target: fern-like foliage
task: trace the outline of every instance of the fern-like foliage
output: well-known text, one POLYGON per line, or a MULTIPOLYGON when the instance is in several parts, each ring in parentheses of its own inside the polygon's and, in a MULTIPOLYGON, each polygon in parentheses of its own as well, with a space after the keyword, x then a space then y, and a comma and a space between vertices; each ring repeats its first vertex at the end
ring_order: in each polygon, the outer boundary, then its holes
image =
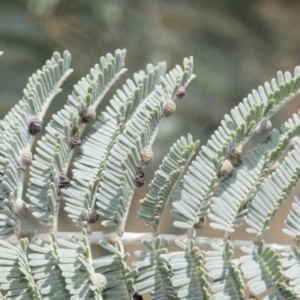
POLYGON ((213 195, 213 191, 218 184, 218 180, 223 164, 225 158, 232 159, 232 146, 245 144, 254 133, 266 130, 266 125, 267 119, 279 109, 283 105, 293 98, 298 91, 300 83, 300 67, 295 68, 294 79, 288 71, 283 76, 282 72, 278 72, 277 76, 277 80, 273 79, 270 84, 266 82, 264 87, 259 86, 258 91, 255 90, 237 106, 231 112, 231 116, 226 115, 219 128, 208 142, 207 146, 203 146, 200 153, 192 163, 177 192, 180 196, 173 199, 176 204, 174 208, 176 212, 175 217, 180 220, 175 223, 177 227, 189 229, 200 222, 208 214, 210 201, 213 195), (182 214, 181 210, 185 211, 187 206, 191 209, 189 216, 182 214), (195 182, 195 185, 191 185, 190 182, 195 182))
POLYGON ((129 254, 124 252, 123 245, 117 241, 115 247, 108 243, 101 240, 100 245, 113 254, 97 259, 93 261, 93 266, 96 272, 103 274, 107 280, 107 285, 103 292, 103 299, 110 300, 118 299, 123 300, 131 300, 135 290, 134 282, 134 278, 137 274, 136 270, 131 271, 127 264, 127 260, 129 259, 129 254))
POLYGON ((59 250, 58 245, 56 239, 54 235, 52 235, 50 244, 38 239, 34 239, 32 243, 29 246, 31 252, 28 256, 29 260, 29 264, 32 270, 33 277, 36 281, 43 299, 66 299, 70 298, 70 294, 66 287, 65 280, 62 274, 59 264, 59 250))
POLYGON ((300 282, 299 278, 300 266, 300 250, 296 248, 291 252, 287 253, 288 252, 282 253, 283 257, 281 260, 283 271, 284 276, 288 279, 288 283, 291 288, 292 288, 293 292, 299 295, 300 295, 300 282))
POLYGON ((96 118, 96 108, 108 90, 124 72, 125 50, 117 50, 114 55, 108 54, 95 65, 87 76, 78 82, 63 109, 53 116, 46 128, 46 133, 39 141, 33 161, 31 151, 37 133, 41 130, 43 117, 52 99, 60 90, 60 86, 70 73, 70 54, 66 52, 61 56, 56 52, 42 69, 30 78, 22 99, 0 123, 0 235, 4 238, 0 242, 0 299, 92 299, 123 300, 140 299, 148 293, 155 299, 209 299, 238 300, 251 299, 264 293, 264 300, 300 300, 300 250, 300 197, 296 197, 285 222, 284 233, 293 238, 292 246, 268 245, 263 241, 263 234, 269 227, 271 221, 299 181, 300 175, 300 113, 294 115, 278 129, 271 130, 270 116, 299 93, 300 68, 296 67, 294 74, 278 72, 277 77, 251 93, 223 119, 221 125, 197 156, 193 157, 199 144, 192 136, 182 137, 174 144, 156 172, 146 195, 140 202, 139 217, 152 227, 149 233, 131 233, 124 231, 134 193, 147 182, 144 170, 153 158, 152 146, 162 122, 176 111, 176 102, 185 96, 187 87, 193 78, 193 58, 184 59, 183 67, 177 66, 166 74, 166 63, 147 66, 147 71, 136 72, 111 99, 106 109, 96 118), (184 229, 185 234, 181 236, 160 233, 160 226, 167 203, 171 198, 173 208, 171 212, 176 219, 174 226, 184 229), (78 235, 58 232, 59 211, 61 202, 74 223, 82 229, 78 235), (47 233, 38 233, 24 225, 23 219, 27 206, 42 225, 49 225, 47 233), (256 236, 254 241, 228 241, 235 228, 245 222, 249 225, 248 231, 256 236), (197 236, 208 216, 212 228, 223 231, 223 239, 211 239, 197 236), (124 244, 142 243, 147 250, 136 251, 137 259, 133 262, 134 270, 130 267, 129 254, 124 251, 124 244), (242 148, 255 133, 266 134, 261 142, 245 153, 242 148), (92 232, 89 224, 95 223, 99 216, 103 217, 102 226, 117 226, 108 232, 92 232), (31 163, 29 187, 26 192, 30 203, 26 203, 23 191, 25 170, 31 163), (92 259, 91 242, 110 254, 92 259), (73 156, 74 162, 71 181, 67 176, 73 156), (91 130, 81 142, 82 134, 94 120, 91 130), (169 244, 178 248, 174 252, 167 252, 169 244), (239 256, 232 245, 247 254, 239 256), (198 248, 197 243, 213 249, 198 248), (274 250, 283 250, 282 256, 274 250), (247 296, 246 283, 251 294, 247 296))
MULTIPOLYGON (((99 182, 111 151, 124 130, 139 106, 144 104, 153 93, 155 89, 160 83, 160 79, 165 73, 166 66, 165 63, 161 63, 156 66, 150 65, 147 66, 147 73, 142 71, 134 74, 134 81, 128 79, 122 90, 118 90, 105 111, 101 113, 91 132, 84 141, 74 165, 73 173, 75 181, 71 183, 71 188, 65 191, 66 209, 72 219, 77 225, 82 226, 89 222, 90 215, 94 210, 95 203, 99 182)), ((146 141, 142 140, 142 146, 145 146, 146 141)))
POLYGON ((102 216, 109 219, 101 223, 105 226, 113 226, 119 224, 122 228, 126 219, 134 190, 135 190, 135 184, 133 179, 137 176, 142 164, 140 153, 146 146, 151 147, 157 133, 158 126, 164 118, 163 110, 168 100, 173 97, 180 86, 187 86, 189 82, 193 79, 193 60, 184 60, 184 69, 178 66, 169 73, 162 81, 163 86, 157 89, 148 97, 147 101, 143 101, 135 111, 130 120, 124 124, 125 128, 110 150, 110 154, 105 163, 99 182, 100 187, 96 204, 98 208, 97 213, 102 216))
POLYGON ((93 299, 102 300, 102 294, 107 282, 106 278, 101 273, 96 273, 92 265, 91 251, 85 230, 81 239, 71 237, 72 241, 58 240, 60 246, 67 248, 68 249, 59 249, 58 253, 59 255, 59 262, 62 274, 66 281, 66 287, 70 294, 72 299, 93 299))
POLYGON ((250 249, 246 247, 241 248, 247 255, 240 257, 241 265, 241 269, 245 278, 250 279, 247 283, 250 290, 256 295, 258 295, 271 288, 275 288, 275 291, 270 293, 268 296, 264 297, 264 300, 278 299, 287 300, 292 300, 300 299, 300 296, 295 293, 282 282, 281 281, 283 275, 281 266, 280 261, 280 256, 273 251, 270 247, 266 246, 261 241, 255 249, 250 249))
POLYGON ((33 274, 28 261, 26 252, 28 247, 28 240, 23 238, 18 246, 14 246, 9 243, 5 241, 0 240, 0 265, 1 263, 0 281, 1 291, 4 297, 3 299, 42 299, 42 297, 37 284, 34 279, 33 274))
POLYGON ((285 222, 285 224, 287 227, 287 229, 283 229, 283 232, 292 237, 297 241, 300 241, 300 225, 298 221, 300 218, 300 197, 298 196, 296 197, 295 198, 293 205, 292 203, 292 208, 285 222))
POLYGON ((247 152, 235 168, 228 179, 220 183, 218 190, 218 196, 213 197, 211 208, 212 212, 208 215, 214 222, 210 224, 213 228, 223 230, 226 232, 233 232, 234 228, 242 224, 247 215, 249 202, 253 199, 260 187, 262 182, 272 173, 272 166, 279 166, 278 160, 287 153, 289 142, 293 138, 298 136, 300 131, 300 123, 299 116, 294 114, 293 118, 289 119, 282 128, 283 133, 279 136, 279 132, 275 129, 273 133, 269 134, 265 140, 260 143, 252 150, 247 152))
POLYGON ((268 172, 268 164, 270 160, 270 156, 269 151, 273 150, 278 145, 280 138, 278 131, 271 134, 267 138, 251 151, 247 152, 239 163, 233 170, 229 178, 220 183, 217 196, 213 197, 211 207, 212 213, 209 214, 210 219, 214 221, 210 225, 214 228, 228 232, 232 232, 236 226, 240 225, 247 215, 247 204, 257 191, 268 172), (235 194, 235 198, 231 196, 235 194))
MULTIPOLYGON (((96 110, 95 109, 111 86, 125 70, 123 67, 125 56, 125 51, 117 50, 114 57, 110 53, 105 57, 100 57, 100 65, 96 64, 91 70, 89 75, 85 78, 82 78, 74 88, 73 94, 69 96, 67 103, 63 109, 55 115, 46 128, 47 133, 44 140, 39 141, 37 149, 37 154, 34 159, 31 169, 31 176, 29 189, 27 194, 31 203, 29 207, 35 217, 39 219, 42 224, 49 225, 53 225, 57 214, 57 198, 60 191, 59 182, 64 175, 66 174, 75 148, 81 144, 80 137, 87 123, 80 116, 88 109, 96 110)), ((63 178, 64 182, 69 180, 63 178)))
POLYGON ((178 299, 175 291, 172 285, 171 280, 172 275, 168 261, 163 255, 167 253, 167 249, 161 247, 161 239, 157 238, 154 245, 149 244, 147 241, 142 241, 147 250, 137 251, 135 253, 138 259, 134 261, 134 265, 136 266, 139 273, 136 279, 136 287, 140 294, 151 292, 153 300, 161 300, 178 299))
POLYGON ((249 226, 251 227, 246 230, 251 233, 255 233, 257 236, 261 236, 264 231, 269 228, 270 222, 277 211, 286 199, 298 182, 300 173, 299 161, 300 149, 299 145, 296 145, 294 150, 293 148, 277 171, 273 172, 271 176, 265 181, 249 206, 249 212, 246 221, 249 226))
POLYGON ((0 233, 4 234, 12 231, 20 214, 18 206, 22 206, 22 192, 24 172, 23 171, 31 162, 32 158, 31 149, 34 141, 36 130, 33 126, 40 126, 47 109, 54 97, 60 90, 60 86, 72 71, 69 67, 71 58, 69 52, 65 51, 62 58, 59 53, 55 52, 50 60, 48 60, 43 68, 29 78, 29 82, 24 90, 24 96, 8 114, 0 124, 0 173, 1 177, 0 192, 0 211, 4 211, 0 215, 0 233), (19 199, 19 204, 15 201, 19 199), (34 122, 41 123, 36 125, 34 122))
POLYGON ((169 153, 164 159, 161 165, 155 175, 150 185, 150 190, 146 197, 140 201, 141 205, 141 208, 139 212, 139 217, 155 228, 159 228, 160 221, 166 205, 173 193, 173 190, 184 173, 185 169, 195 152, 199 144, 199 141, 193 142, 191 135, 188 135, 187 139, 183 138, 183 137, 174 144, 169 153))
POLYGON ((170 253, 169 258, 172 271, 172 284, 176 292, 179 299, 210 299, 210 295, 208 291, 209 287, 208 281, 209 277, 203 266, 204 262, 205 252, 201 251, 195 246, 195 242, 193 240, 187 245, 180 241, 176 241, 177 246, 185 252, 180 252, 170 253))
POLYGON ((241 273, 238 268, 232 260, 233 252, 233 247, 229 241, 223 247, 215 244, 211 244, 214 251, 207 251, 205 260, 206 260, 205 268, 209 271, 209 275, 213 280, 211 285, 211 289, 214 293, 211 299, 217 300, 218 299, 237 299, 244 300, 244 285, 241 273))

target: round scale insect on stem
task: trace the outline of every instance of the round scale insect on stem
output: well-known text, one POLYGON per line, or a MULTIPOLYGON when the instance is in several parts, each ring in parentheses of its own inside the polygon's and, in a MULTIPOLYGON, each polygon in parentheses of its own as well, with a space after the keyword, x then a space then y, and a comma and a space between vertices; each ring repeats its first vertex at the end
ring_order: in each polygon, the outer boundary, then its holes
POLYGON ((28 130, 31 135, 34 135, 38 133, 42 130, 43 124, 43 123, 40 119, 39 117, 35 116, 34 116, 29 119, 28 130))
POLYGON ((149 164, 152 161, 153 157, 153 152, 150 146, 147 146, 143 148, 140 153, 141 163, 145 165, 149 164))
POLYGON ((146 182, 145 177, 145 175, 143 171, 141 170, 143 169, 138 169, 134 179, 135 186, 138 188, 142 187, 145 183, 146 182))
POLYGON ((67 177, 65 173, 60 173, 58 177, 58 188, 61 189, 66 189, 70 187, 70 181, 68 177, 67 177))
POLYGON ((28 168, 31 165, 32 161, 32 153, 30 149, 26 148, 22 150, 21 151, 19 157, 19 164, 20 168, 24 170, 28 168))
POLYGON ((20 198, 18 198, 15 202, 15 212, 14 212, 16 217, 19 218, 20 218, 25 215, 27 211, 27 207, 25 202, 20 198))
POLYGON ((225 159, 223 162, 219 172, 219 176, 222 178, 226 177, 227 176, 231 173, 233 169, 233 165, 231 161, 229 159, 225 159))
POLYGON ((168 117, 172 115, 176 110, 176 104, 174 100, 170 99, 169 99, 164 103, 163 112, 163 117, 167 118, 168 117))
POLYGON ((184 97, 186 93, 186 90, 184 86, 180 86, 176 92, 176 98, 180 99, 184 97))
POLYGON ((137 293, 135 293, 132 295, 132 299, 135 300, 143 300, 143 297, 137 293))
POLYGON ((264 133, 269 132, 272 128, 272 124, 270 120, 268 119, 262 119, 257 125, 255 129, 256 133, 264 133))
POLYGON ((89 223, 87 224, 92 224, 96 222, 97 221, 99 217, 95 209, 94 208, 90 208, 85 211, 84 216, 85 220, 89 223))
POLYGON ((76 134, 72 136, 70 140, 70 145, 72 149, 77 148, 79 148, 81 145, 81 141, 80 137, 76 134))
POLYGON ((230 154, 230 158, 231 160, 236 162, 237 161, 241 158, 242 154, 243 148, 241 144, 238 144, 234 145, 231 149, 230 154))
POLYGON ((81 118, 81 122, 84 123, 89 123, 95 120, 96 116, 96 111, 94 107, 95 106, 89 106, 87 107, 81 112, 79 114, 81 118))
POLYGON ((206 217, 201 217, 203 218, 199 218, 198 222, 194 224, 194 228, 196 229, 200 229, 201 228, 205 225, 206 221, 206 217))

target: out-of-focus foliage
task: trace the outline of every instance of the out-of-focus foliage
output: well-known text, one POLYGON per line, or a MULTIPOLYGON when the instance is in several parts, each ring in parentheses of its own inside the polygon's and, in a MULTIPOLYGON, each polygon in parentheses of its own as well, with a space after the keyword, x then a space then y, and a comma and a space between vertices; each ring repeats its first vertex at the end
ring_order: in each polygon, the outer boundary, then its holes
MULTIPOLYGON (((180 61, 185 54, 194 55, 198 82, 191 87, 191 94, 188 105, 183 105, 181 116, 174 120, 174 124, 180 123, 182 132, 177 132, 178 136, 188 130, 195 135, 203 136, 202 130, 215 127, 225 111, 241 100, 242 96, 249 92, 249 88, 270 77, 275 72, 274 68, 288 69, 297 64, 299 57, 298 47, 300 40, 297 30, 299 22, 298 13, 300 5, 297 1, 240 1, 230 0, 213 2, 208 0, 174 1, 150 1, 128 0, 106 1, 93 0, 89 1, 43 0, 18 1, 0 0, 0 43, 7 57, 0 64, 7 70, 1 74, 1 98, 7 102, 20 98, 19 92, 26 80, 28 74, 32 73, 55 50, 69 49, 74 58, 74 68, 76 72, 69 84, 69 89, 86 71, 85 66, 90 65, 99 57, 99 53, 105 53, 117 48, 126 48, 130 54, 127 59, 127 67, 132 70, 142 69, 149 62, 156 63, 167 57, 170 65, 180 61), (22 72, 24 76, 15 76, 16 72, 22 72), (7 78, 22 78, 12 82, 7 78)), ((176 133, 172 131, 170 137, 170 142, 176 133)))

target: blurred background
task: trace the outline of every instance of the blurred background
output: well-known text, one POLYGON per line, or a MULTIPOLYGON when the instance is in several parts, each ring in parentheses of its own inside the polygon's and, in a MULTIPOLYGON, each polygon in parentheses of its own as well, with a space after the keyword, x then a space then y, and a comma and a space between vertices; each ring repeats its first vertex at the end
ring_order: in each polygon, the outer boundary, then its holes
MULTIPOLYGON (((162 124, 157 140, 154 145, 155 160, 146 168, 147 183, 150 183, 153 174, 170 147, 181 136, 190 133, 204 145, 218 125, 221 119, 253 89, 274 77, 279 70, 292 72, 295 66, 300 63, 300 37, 299 33, 300 19, 300 2, 295 0, 246 0, 242 1, 230 0, 217 1, 201 0, 179 1, 163 1, 117 0, 113 1, 95 0, 38 0, 18 1, 0 0, 0 51, 4 51, 4 55, 0 58, 0 112, 1 118, 22 96, 22 90, 25 86, 29 76, 44 64, 54 51, 70 50, 72 57, 72 67, 74 72, 63 86, 63 92, 57 96, 49 110, 46 121, 50 119, 52 114, 62 107, 74 85, 97 62, 100 56, 119 48, 127 48, 126 68, 129 70, 114 87, 112 91, 103 101, 99 108, 99 112, 106 106, 115 89, 121 87, 127 77, 131 77, 134 72, 145 68, 147 63, 156 64, 161 61, 166 61, 170 70, 175 64, 181 64, 184 57, 193 55, 195 63, 194 73, 198 76, 189 86, 186 97, 178 102, 176 114, 162 124)), ((273 228, 266 233, 265 238, 268 242, 286 243, 290 240, 281 233, 284 221, 291 199, 272 224, 273 228)), ((134 199, 128 224, 126 230, 131 231, 147 231, 146 226, 135 217, 139 206, 138 200, 142 198, 147 191, 147 185, 138 190, 134 199)), ((295 112, 299 111, 298 97, 272 118, 273 127, 277 127, 295 112)), ((172 226, 173 219, 167 210, 162 228, 164 233, 181 233, 172 226)), ((63 230, 77 230, 62 210, 59 228, 63 230)), ((198 231, 199 235, 219 237, 220 233, 207 227, 198 231)), ((251 239, 243 226, 234 234, 233 238, 251 239)), ((98 221, 93 229, 104 230, 98 221)), ((137 248, 129 247, 129 252, 137 248)))

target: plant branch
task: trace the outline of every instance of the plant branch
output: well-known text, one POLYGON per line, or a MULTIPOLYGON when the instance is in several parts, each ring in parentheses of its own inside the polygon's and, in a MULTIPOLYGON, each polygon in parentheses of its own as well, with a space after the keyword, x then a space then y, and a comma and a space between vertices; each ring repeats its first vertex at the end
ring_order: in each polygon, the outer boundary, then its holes
MULTIPOLYGON (((121 237, 114 233, 97 231, 99 232, 93 232, 88 236, 89 242, 93 245, 98 245, 100 240, 104 240, 108 242, 114 242, 118 239, 123 245, 142 244, 142 240, 152 241, 153 238, 152 233, 145 233, 125 232, 122 237, 121 237)), ((224 242, 222 238, 196 237, 195 240, 195 244, 201 248, 211 248, 211 244, 217 244, 222 245, 224 242)), ((185 243, 187 240, 186 236, 184 235, 160 234, 159 236, 162 240, 163 247, 172 246, 176 245, 175 240, 180 240, 185 243)), ((251 248, 256 247, 252 240, 229 240, 233 245, 235 250, 241 250, 242 247, 247 247, 251 248)), ((266 243, 266 247, 267 246, 271 247, 274 251, 279 252, 290 252, 292 249, 292 245, 279 244, 273 243, 266 243)), ((57 232, 57 239, 71 240, 71 236, 79 237, 82 236, 82 232, 57 232)), ((32 238, 38 238, 43 240, 46 242, 51 242, 51 235, 48 233, 39 233, 32 238)), ((17 244, 17 240, 14 235, 5 235, 4 239, 13 244, 17 244)))

